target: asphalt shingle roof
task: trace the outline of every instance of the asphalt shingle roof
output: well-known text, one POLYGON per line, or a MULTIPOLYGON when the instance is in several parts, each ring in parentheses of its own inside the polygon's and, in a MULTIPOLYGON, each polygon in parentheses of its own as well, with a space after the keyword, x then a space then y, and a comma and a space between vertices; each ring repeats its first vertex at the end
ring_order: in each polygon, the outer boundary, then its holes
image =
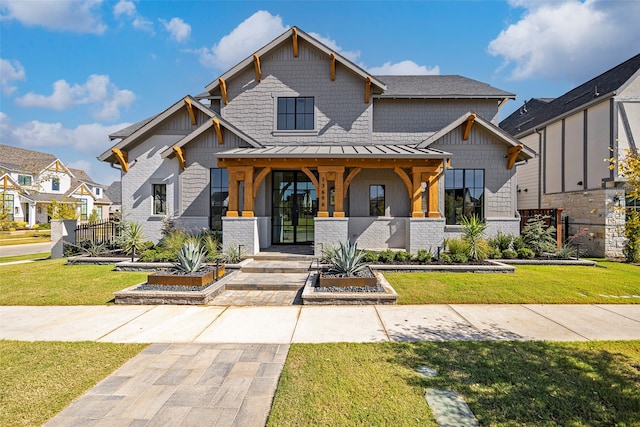
POLYGON ((119 138, 123 139, 129 136, 144 126, 155 118, 158 114, 152 116, 142 120, 127 127, 119 130, 109 135, 110 139, 115 139, 119 138))
POLYGON ((415 97, 438 98, 515 98, 514 94, 491 86, 485 83, 457 75, 429 75, 407 76, 395 76, 388 75, 384 76, 375 76, 380 80, 386 84, 387 88, 379 97, 415 97))
POLYGON ((0 165, 8 169, 22 172, 35 173, 40 171, 55 161, 57 157, 51 154, 16 147, 0 144, 0 165))
POLYGON ((546 102, 544 98, 534 98, 527 101, 525 105, 500 122, 500 127, 513 135, 518 135, 546 122, 578 108, 594 100, 599 96, 606 95, 618 90, 623 85, 640 69, 640 53, 626 61, 573 89, 559 97, 546 102))

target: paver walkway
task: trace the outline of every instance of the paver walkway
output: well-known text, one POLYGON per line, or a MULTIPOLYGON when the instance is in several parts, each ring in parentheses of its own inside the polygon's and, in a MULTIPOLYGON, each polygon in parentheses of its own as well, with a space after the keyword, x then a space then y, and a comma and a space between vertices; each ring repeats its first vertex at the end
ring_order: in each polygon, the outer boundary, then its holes
POLYGON ((46 426, 181 426, 229 426, 256 427, 265 425, 277 385, 288 351, 288 345, 266 344, 255 345, 241 344, 152 344, 49 421, 46 426))

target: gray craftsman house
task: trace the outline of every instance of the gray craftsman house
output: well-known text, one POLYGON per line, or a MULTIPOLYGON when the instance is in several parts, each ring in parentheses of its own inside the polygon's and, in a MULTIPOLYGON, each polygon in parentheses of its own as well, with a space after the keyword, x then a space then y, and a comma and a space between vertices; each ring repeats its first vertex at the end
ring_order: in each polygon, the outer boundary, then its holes
POLYGON ((161 113, 111 135, 115 145, 98 158, 122 169, 122 206, 124 218, 141 222, 152 240, 160 239, 162 220, 170 215, 182 228, 219 230, 225 245, 243 245, 243 251, 253 255, 263 248, 281 244, 313 245, 317 254, 324 245, 350 240, 370 249, 402 248, 414 253, 421 249, 436 250, 446 236, 460 233, 460 218, 476 214, 487 222, 489 233, 519 233, 519 218, 516 205, 516 164, 532 158, 534 153, 496 125, 500 106, 515 95, 461 76, 373 76, 295 26, 205 86, 207 91, 195 97, 186 96, 161 113))
POLYGON ((625 212, 623 207, 640 209, 640 203, 625 196, 625 181, 616 168, 610 169, 608 159, 622 160, 628 150, 636 151, 640 142, 640 53, 555 99, 537 98, 526 101, 523 106, 501 122, 499 126, 517 138, 527 147, 539 153, 538 157, 518 167, 518 209, 563 208, 563 214, 569 224, 567 235, 574 235, 582 230, 586 231, 579 241, 592 256, 623 257, 625 212))

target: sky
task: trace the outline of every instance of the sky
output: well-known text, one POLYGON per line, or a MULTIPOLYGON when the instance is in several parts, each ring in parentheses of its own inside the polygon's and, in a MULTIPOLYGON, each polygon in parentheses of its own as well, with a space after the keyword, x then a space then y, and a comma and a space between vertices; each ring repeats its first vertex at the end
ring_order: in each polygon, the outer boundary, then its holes
POLYGON ((373 74, 458 74, 516 94, 518 99, 505 103, 500 113, 501 120, 532 97, 556 97, 640 52, 640 1, 634 0, 375 1, 301 1, 43 0, 0 0, 0 143, 54 154, 70 167, 84 169, 95 181, 107 185, 120 178, 120 172, 95 158, 113 145, 107 135, 162 111, 188 94, 196 95, 220 75, 294 25, 308 33, 373 74))

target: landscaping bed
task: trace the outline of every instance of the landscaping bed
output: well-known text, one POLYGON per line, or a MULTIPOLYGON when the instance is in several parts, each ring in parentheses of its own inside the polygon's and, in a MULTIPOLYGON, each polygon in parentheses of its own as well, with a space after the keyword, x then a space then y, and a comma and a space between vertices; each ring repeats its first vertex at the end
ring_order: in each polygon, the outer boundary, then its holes
POLYGON ((303 304, 308 305, 356 305, 389 304, 395 304, 398 297, 399 296, 383 275, 381 272, 374 272, 379 288, 371 291, 366 291, 363 289, 356 291, 348 288, 336 289, 332 291, 323 291, 318 289, 318 273, 309 274, 303 289, 302 298, 303 304))

